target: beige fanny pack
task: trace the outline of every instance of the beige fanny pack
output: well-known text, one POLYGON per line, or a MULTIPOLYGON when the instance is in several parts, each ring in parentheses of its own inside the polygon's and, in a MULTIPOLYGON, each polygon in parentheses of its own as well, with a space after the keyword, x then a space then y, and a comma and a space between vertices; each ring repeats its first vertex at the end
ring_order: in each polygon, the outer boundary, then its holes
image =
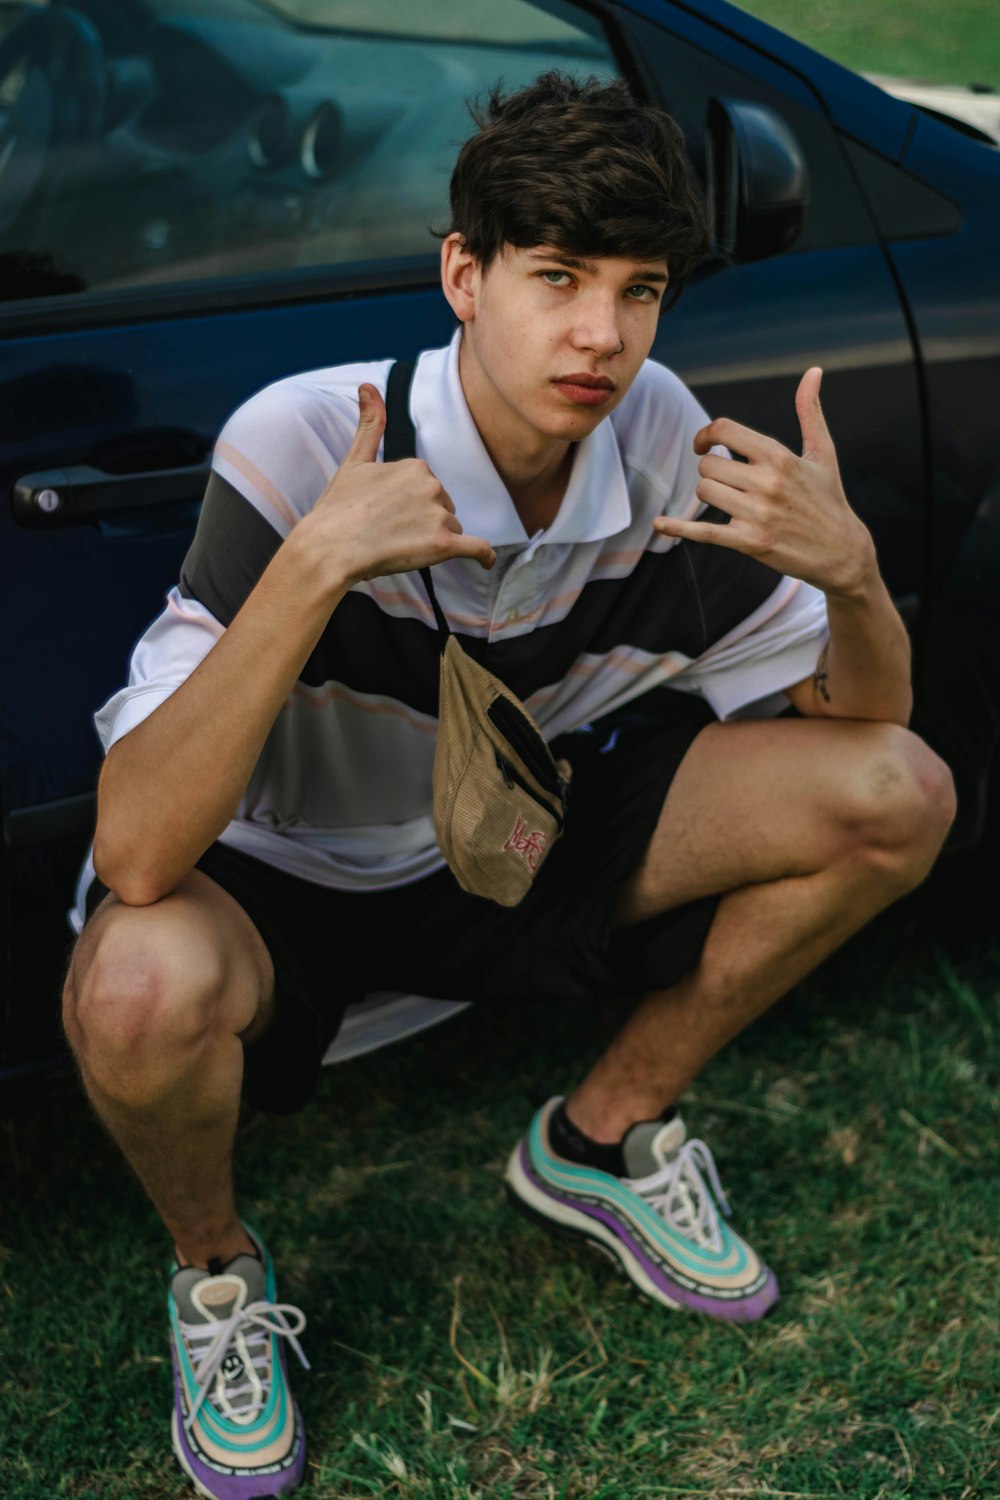
POLYGON ((543 861, 563 830, 568 785, 531 715, 501 681, 467 655, 447 627, 437 605, 428 569, 421 572, 435 608, 443 643, 440 672, 439 726, 433 773, 433 806, 435 829, 440 848, 463 890, 514 907, 527 893, 543 861))
MULTIPOLYGON (((526 895, 543 862, 563 830, 568 788, 568 766, 556 763, 536 723, 520 700, 494 675, 467 655, 449 628, 436 597, 429 568, 420 571, 434 611, 441 647, 438 736, 433 772, 433 816, 439 846, 461 887, 504 906, 515 906, 526 895)), ((415 436, 408 414, 408 393, 413 365, 399 361, 391 370, 386 394, 387 418, 384 454, 387 462, 415 454, 415 436)))

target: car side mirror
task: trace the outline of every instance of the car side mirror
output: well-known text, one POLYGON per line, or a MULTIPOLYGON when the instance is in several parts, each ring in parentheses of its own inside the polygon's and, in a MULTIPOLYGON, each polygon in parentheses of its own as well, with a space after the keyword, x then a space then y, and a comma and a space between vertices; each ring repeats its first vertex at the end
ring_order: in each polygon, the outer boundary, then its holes
POLYGON ((780 116, 770 108, 752 101, 714 98, 709 101, 706 120, 707 187, 713 252, 727 261, 746 262, 757 260, 785 251, 796 239, 802 228, 809 199, 809 181, 805 158, 793 133, 780 116))

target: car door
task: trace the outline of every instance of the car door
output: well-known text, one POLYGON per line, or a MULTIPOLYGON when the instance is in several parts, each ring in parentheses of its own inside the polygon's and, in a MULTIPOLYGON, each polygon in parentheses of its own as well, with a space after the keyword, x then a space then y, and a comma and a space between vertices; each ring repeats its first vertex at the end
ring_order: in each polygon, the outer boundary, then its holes
POLYGON ((48 1054, 56 1044, 54 995, 67 937, 63 915, 92 823, 98 747, 91 714, 123 680, 131 644, 158 609, 188 544, 214 435, 230 412, 257 388, 298 369, 413 352, 447 340, 452 319, 436 285, 436 249, 427 227, 446 228, 448 175, 457 146, 470 127, 465 102, 501 78, 513 88, 552 66, 583 73, 627 72, 636 87, 678 114, 697 168, 706 170, 706 113, 713 98, 757 102, 783 121, 801 150, 811 188, 801 235, 783 252, 746 264, 714 256, 664 321, 654 353, 690 381, 706 405, 794 442, 793 388, 807 364, 826 366, 825 405, 851 481, 885 549, 883 559, 898 593, 917 589, 922 518, 920 421, 910 339, 876 231, 822 102, 806 75, 739 33, 753 22, 723 5, 564 3, 560 0, 444 0, 402 8, 390 0, 94 0, 38 5, 0 1, 0 557, 6 614, 0 699, 5 886, 13 942, 3 1050, 8 1064, 48 1054))

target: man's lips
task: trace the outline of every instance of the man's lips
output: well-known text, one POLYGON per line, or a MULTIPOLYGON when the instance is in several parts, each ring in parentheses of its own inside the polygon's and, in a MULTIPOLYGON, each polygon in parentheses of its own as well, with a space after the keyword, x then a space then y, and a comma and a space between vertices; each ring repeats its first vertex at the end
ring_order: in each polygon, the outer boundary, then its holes
POLYGON ((615 388, 614 384, 607 376, 600 376, 584 372, 577 372, 554 378, 553 383, 557 390, 572 402, 582 405, 600 405, 609 399, 615 388))

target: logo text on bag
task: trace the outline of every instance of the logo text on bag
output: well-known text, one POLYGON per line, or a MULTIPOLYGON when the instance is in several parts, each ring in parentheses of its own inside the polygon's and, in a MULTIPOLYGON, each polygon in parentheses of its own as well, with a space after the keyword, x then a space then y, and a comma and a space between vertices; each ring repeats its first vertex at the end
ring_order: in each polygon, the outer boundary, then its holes
POLYGON ((533 873, 536 871, 539 861, 546 851, 548 840, 547 836, 540 830, 529 831, 523 818, 519 812, 516 819, 515 826, 502 847, 503 851, 513 851, 524 859, 533 873))

